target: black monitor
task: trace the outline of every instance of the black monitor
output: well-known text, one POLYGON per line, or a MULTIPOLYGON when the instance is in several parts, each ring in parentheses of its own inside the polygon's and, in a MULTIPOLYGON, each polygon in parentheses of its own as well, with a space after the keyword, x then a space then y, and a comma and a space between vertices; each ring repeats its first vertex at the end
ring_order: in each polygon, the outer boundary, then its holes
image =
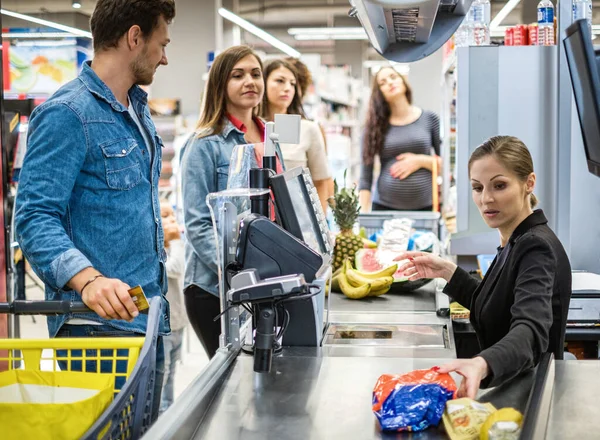
POLYGON ((276 205, 277 221, 283 228, 299 239, 303 241, 312 249, 321 255, 331 254, 331 244, 329 240, 328 230, 323 211, 320 205, 319 198, 309 173, 301 167, 298 167, 270 178, 276 205))
POLYGON ((585 20, 578 20, 566 29, 566 37, 563 41, 570 73, 583 139, 589 171, 600 177, 600 84, 599 61, 600 52, 595 52, 592 43, 592 36, 585 20))

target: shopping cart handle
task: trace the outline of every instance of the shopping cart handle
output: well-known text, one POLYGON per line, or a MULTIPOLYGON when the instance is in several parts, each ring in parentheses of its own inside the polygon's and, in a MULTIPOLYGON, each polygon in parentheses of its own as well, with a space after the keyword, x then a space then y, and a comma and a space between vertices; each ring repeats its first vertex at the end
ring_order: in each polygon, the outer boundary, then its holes
POLYGON ((15 300, 10 303, 0 303, 0 314, 27 315, 58 315, 72 313, 86 313, 93 312, 82 302, 73 302, 66 300, 43 300, 39 301, 21 300, 15 300))

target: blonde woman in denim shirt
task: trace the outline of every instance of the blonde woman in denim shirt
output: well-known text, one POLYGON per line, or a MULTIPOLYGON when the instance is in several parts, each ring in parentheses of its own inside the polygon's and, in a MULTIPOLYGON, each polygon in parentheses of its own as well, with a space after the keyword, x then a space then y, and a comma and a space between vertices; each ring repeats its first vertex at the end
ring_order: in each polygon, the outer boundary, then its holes
MULTIPOLYGON (((256 110, 262 99, 264 90, 263 67, 260 59, 248 46, 234 46, 221 53, 215 60, 210 70, 201 117, 196 130, 184 147, 182 154, 182 182, 186 239, 185 301, 189 319, 209 358, 213 357, 219 346, 220 322, 213 319, 220 313, 216 252, 209 209, 205 202, 207 194, 226 190, 231 156, 235 145, 263 142, 264 124, 256 115, 256 110)), ((256 145, 256 166, 262 160, 262 145, 256 145)), ((277 171, 283 171, 281 155, 278 150, 277 171)))

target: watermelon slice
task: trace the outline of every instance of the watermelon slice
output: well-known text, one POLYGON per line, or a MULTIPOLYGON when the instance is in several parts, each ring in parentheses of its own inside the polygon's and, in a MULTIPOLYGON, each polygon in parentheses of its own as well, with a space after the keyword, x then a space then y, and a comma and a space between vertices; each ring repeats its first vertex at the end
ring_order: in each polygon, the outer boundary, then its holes
MULTIPOLYGON (((378 272, 379 271, 394 264, 398 264, 399 268, 403 264, 403 260, 398 262, 393 261, 393 255, 388 255, 388 253, 384 253, 375 249, 360 249, 355 256, 355 266, 358 271, 368 273, 378 272)), ((403 276, 401 272, 397 271, 393 276, 394 278, 394 283, 402 283, 408 281, 408 278, 403 276)))

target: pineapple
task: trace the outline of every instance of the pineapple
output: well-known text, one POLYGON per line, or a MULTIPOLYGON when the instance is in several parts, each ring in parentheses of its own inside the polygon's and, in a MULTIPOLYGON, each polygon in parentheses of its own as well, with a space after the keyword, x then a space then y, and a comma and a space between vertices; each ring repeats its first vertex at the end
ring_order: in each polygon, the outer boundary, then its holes
MULTIPOLYGON (((350 258, 354 262, 355 253, 364 247, 362 237, 353 233, 353 228, 360 212, 359 199, 356 189, 356 185, 352 188, 343 187, 340 191, 336 180, 334 183, 334 196, 332 201, 330 198, 330 206, 334 215, 334 219, 340 230, 336 238, 333 260, 333 269, 336 270, 342 266, 346 258, 350 258)), ((346 173, 344 173, 344 182, 346 177, 346 173)))

